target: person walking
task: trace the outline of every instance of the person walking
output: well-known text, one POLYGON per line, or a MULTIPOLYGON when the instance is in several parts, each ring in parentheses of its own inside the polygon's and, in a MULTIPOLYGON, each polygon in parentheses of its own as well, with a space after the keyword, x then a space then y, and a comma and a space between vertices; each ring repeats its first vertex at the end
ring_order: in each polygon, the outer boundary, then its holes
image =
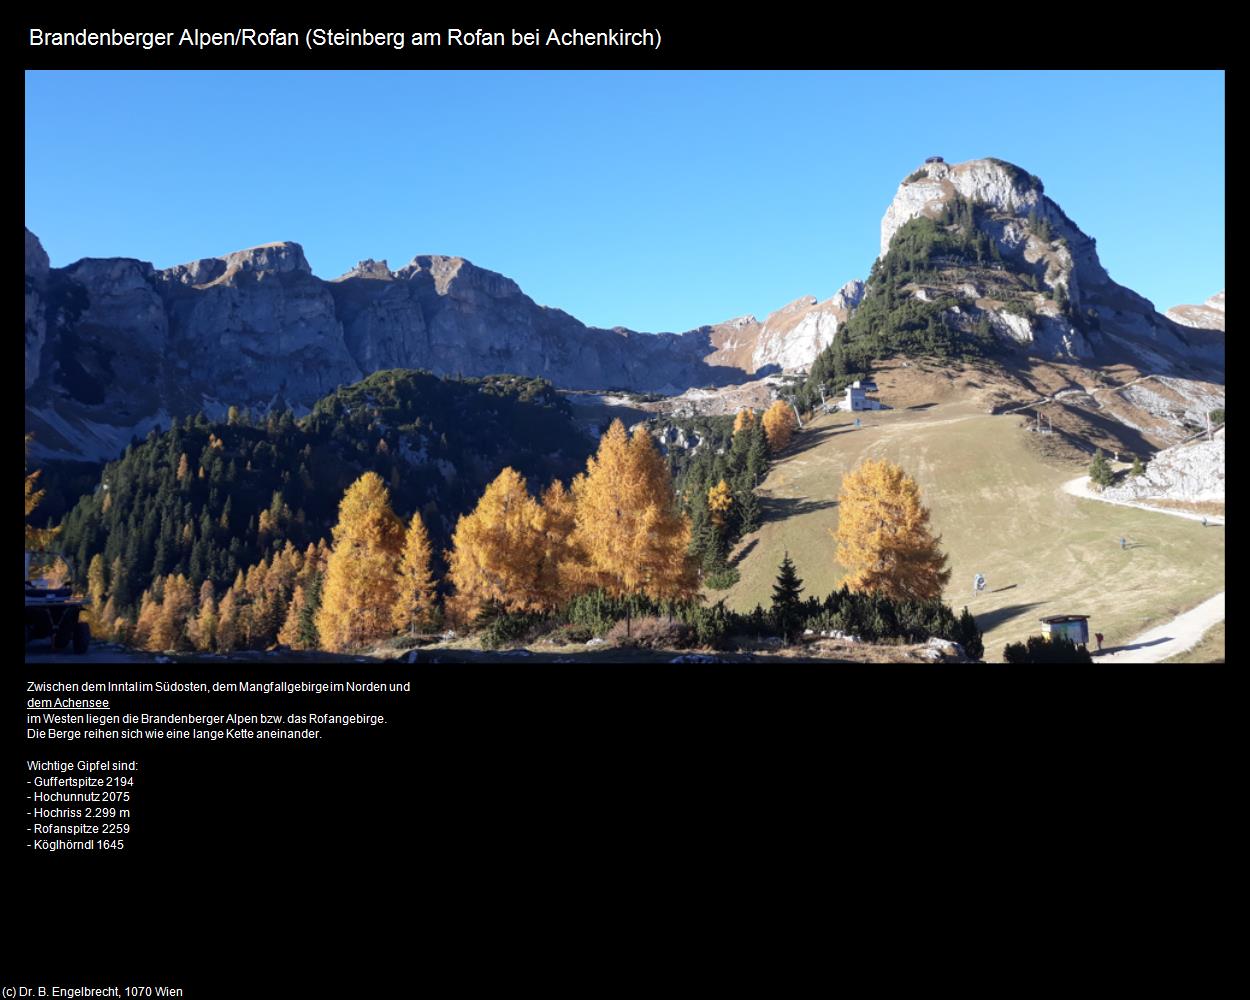
POLYGON ((1097 646, 1097 651, 1101 652, 1104 637, 1102 633, 1095 633, 1095 638, 1097 646))
POLYGON ((1204 515, 1202 518, 1202 525, 1204 528, 1207 527, 1207 519, 1204 515))
POLYGON ((1120 546, 1122 550, 1126 549, 1126 542, 1125 538, 1121 536, 1119 540, 1120 542, 1120 546))

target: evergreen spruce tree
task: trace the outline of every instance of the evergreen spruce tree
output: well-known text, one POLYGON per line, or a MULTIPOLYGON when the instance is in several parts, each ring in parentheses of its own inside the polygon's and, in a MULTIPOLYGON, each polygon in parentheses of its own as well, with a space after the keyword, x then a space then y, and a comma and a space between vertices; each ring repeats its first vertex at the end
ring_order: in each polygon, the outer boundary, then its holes
POLYGON ((746 489, 738 494, 739 525, 741 534, 745 535, 758 530, 761 524, 762 512, 759 498, 754 489, 746 489))
POLYGON ((802 581, 797 575, 795 567, 786 551, 773 590, 771 613, 774 626, 787 642, 791 642, 797 635, 802 626, 802 604, 799 596, 803 590, 802 581))
POLYGON ((1131 475, 1135 477, 1144 474, 1145 468, 1141 460, 1140 456, 1134 455, 1133 463, 1130 472, 1131 475))
POLYGON ((956 641, 962 645, 969 659, 981 659, 984 649, 981 632, 967 606, 965 606, 959 619, 956 630, 956 641))
POLYGON ((769 455, 766 433, 761 421, 756 421, 750 428, 750 441, 747 454, 745 470, 747 475, 753 486, 758 486, 767 475, 769 455))
POLYGON ((317 617, 321 602, 323 572, 318 570, 311 574, 306 592, 305 603, 301 609, 297 633, 298 639, 298 648, 315 650, 320 648, 320 636, 317 626, 317 617))
POLYGON ((1100 488, 1104 488, 1112 483, 1114 476, 1106 457, 1101 449, 1097 449, 1089 468, 1089 479, 1100 488))
POLYGON ((696 502, 691 509, 691 534, 690 553, 708 573, 720 568, 718 532, 706 505, 696 502))

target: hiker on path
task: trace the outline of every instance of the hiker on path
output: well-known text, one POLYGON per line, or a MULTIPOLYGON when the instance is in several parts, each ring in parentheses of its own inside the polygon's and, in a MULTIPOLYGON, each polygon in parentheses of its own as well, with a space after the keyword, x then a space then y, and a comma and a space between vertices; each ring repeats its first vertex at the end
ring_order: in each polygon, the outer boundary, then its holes
POLYGON ((1120 540, 1120 546, 1122 550, 1126 549, 1126 541, 1124 537, 1120 537, 1119 542, 1120 540))
POLYGON ((1100 653, 1102 650, 1102 646, 1104 637, 1102 633, 1095 633, 1095 638, 1097 645, 1097 649, 1100 653))
POLYGON ((1204 515, 1202 518, 1202 525, 1204 528, 1207 527, 1207 519, 1204 515))

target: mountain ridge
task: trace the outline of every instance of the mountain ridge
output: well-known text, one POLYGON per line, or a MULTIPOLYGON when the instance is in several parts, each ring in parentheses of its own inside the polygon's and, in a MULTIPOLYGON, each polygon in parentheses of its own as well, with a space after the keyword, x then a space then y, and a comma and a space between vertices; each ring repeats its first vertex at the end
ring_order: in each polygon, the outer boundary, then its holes
MULTIPOLYGON (((37 237, 26 228, 25 374, 28 431, 36 432, 33 456, 48 458, 111 458, 135 435, 200 410, 217 417, 230 405, 304 412, 316 399, 373 371, 408 367, 450 376, 482 376, 503 373, 547 378, 559 388, 679 393, 687 389, 738 384, 783 370, 806 370, 836 343, 859 310, 873 279, 847 282, 830 299, 802 296, 765 317, 743 316, 676 334, 590 327, 558 308, 538 305, 511 279, 456 256, 420 254, 398 269, 368 257, 331 280, 315 276, 298 242, 279 241, 160 269, 137 258, 87 258, 53 269, 37 237)), ((922 218, 948 232, 962 231, 977 255, 956 267, 931 267, 899 286, 903 295, 958 336, 990 335, 1005 357, 1029 356, 1102 365, 1128 363, 1144 371, 1223 380, 1223 297, 1164 316, 1147 299, 1110 279, 1090 238, 1045 194, 1041 179, 1006 161, 989 158, 958 164, 927 162, 903 180, 882 219, 882 264, 896 236, 922 218)))

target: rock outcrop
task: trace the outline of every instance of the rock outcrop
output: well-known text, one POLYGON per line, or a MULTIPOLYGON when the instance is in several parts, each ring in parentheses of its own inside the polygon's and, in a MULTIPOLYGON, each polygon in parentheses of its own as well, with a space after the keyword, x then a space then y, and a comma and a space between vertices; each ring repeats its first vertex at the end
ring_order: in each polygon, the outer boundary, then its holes
POLYGON ((1107 498, 1128 501, 1150 499, 1161 499, 1190 502, 1225 501, 1225 428, 1220 427, 1209 442, 1204 438, 1157 452, 1141 476, 1130 476, 1122 482, 1103 491, 1107 498))

